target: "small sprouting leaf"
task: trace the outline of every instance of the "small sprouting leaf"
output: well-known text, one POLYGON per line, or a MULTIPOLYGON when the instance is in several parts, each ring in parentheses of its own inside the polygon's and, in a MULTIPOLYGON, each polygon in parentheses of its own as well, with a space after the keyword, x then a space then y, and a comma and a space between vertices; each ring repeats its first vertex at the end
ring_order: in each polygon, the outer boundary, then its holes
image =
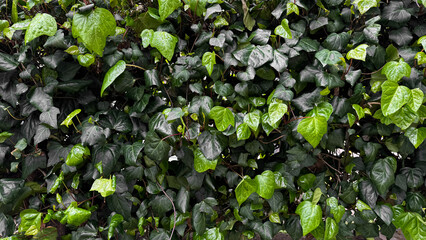
POLYGON ((114 236, 115 230, 121 222, 125 221, 124 220, 123 216, 120 214, 114 214, 111 218, 110 223, 108 229, 108 240, 109 240, 114 236))
POLYGON ((291 14, 291 13, 295 13, 295 14, 299 15, 299 9, 297 5, 293 2, 289 1, 288 3, 287 1, 287 16, 291 14))
POLYGON ((357 209, 361 212, 365 210, 372 210, 371 207, 362 201, 361 200, 357 200, 356 205, 357 209))
POLYGON ((297 128, 297 132, 298 132, 315 148, 320 142, 324 134, 327 133, 327 121, 325 117, 323 116, 316 116, 314 117, 306 118, 302 120, 299 124, 297 128))
POLYGON ((303 201, 298 205, 295 213, 299 215, 300 215, 302 230, 303 228, 303 236, 307 235, 309 233, 314 230, 319 226, 322 221, 322 212, 321 207, 315 204, 314 204, 310 201, 303 201))
POLYGON ((415 59, 417 59, 417 64, 420 65, 425 64, 426 62, 426 54, 423 52, 419 52, 415 55, 415 59))
POLYGON ((336 239, 336 237, 339 231, 339 227, 335 220, 329 217, 326 218, 326 223, 324 235, 324 240, 329 240, 336 239))
POLYGON ((261 117, 260 112, 258 111, 254 111, 252 112, 247 114, 244 118, 244 123, 246 123, 253 131, 257 131, 260 123, 261 117))
POLYGON ((57 30, 57 26, 55 18, 50 15, 46 13, 41 13, 43 14, 37 13, 31 21, 26 31, 25 38, 25 44, 26 44, 36 38, 43 35, 51 36, 55 35, 55 34, 57 30))
POLYGON ((13 133, 11 133, 4 131, 6 132, 1 132, 0 135, 0 143, 2 143, 10 137, 13 136, 13 133))
POLYGON ((114 193, 116 189, 116 185, 115 176, 113 176, 112 179, 105 179, 101 177, 102 178, 97 179, 94 181, 90 190, 91 191, 95 191, 99 192, 102 196, 102 197, 106 197, 113 194, 114 193))
POLYGON ((34 209, 26 209, 22 211, 21 210, 20 215, 21 221, 18 228, 18 231, 21 232, 25 233, 25 235, 35 235, 40 231, 41 225, 41 221, 42 213, 41 213, 34 209))
POLYGON ((236 197, 239 204, 240 206, 252 193, 256 192, 257 188, 257 182, 249 177, 250 176, 244 176, 243 180, 241 180, 235 190, 236 197))
POLYGON ((92 65, 94 63, 95 59, 95 57, 91 54, 87 53, 89 54, 79 55, 77 58, 80 65, 84 67, 88 67, 92 65))
POLYGON ((68 207, 65 212, 65 214, 64 218, 65 218, 67 223, 76 226, 78 226, 85 222, 90 218, 91 214, 92 213, 88 210, 77 207, 77 202, 72 202, 68 207))
POLYGON ((426 35, 421 37, 417 40, 417 43, 422 45, 424 47, 422 48, 426 50, 426 35))
POLYGON ((397 82, 403 78, 404 76, 406 77, 410 77, 411 72, 411 68, 401 57, 398 62, 394 61, 387 62, 384 66, 381 72, 382 74, 386 75, 387 79, 391 81, 397 82))
POLYGON ((154 31, 151 29, 146 29, 144 30, 143 30, 140 36, 141 36, 142 42, 143 47, 146 48, 150 45, 154 35, 154 31))
POLYGON ((103 93, 107 87, 111 85, 115 80, 118 76, 119 76, 124 72, 126 68, 126 64, 125 61, 121 60, 114 65, 114 66, 109 69, 104 78, 101 90, 101 92, 100 96, 102 97, 103 93))
POLYGON ((80 144, 75 144, 67 156, 66 160, 66 164, 69 166, 76 166, 80 164, 84 161, 84 157, 88 156, 90 155, 90 151, 88 147, 85 147, 80 144))
POLYGON ((221 131, 225 131, 231 124, 231 126, 235 126, 235 121, 234 116, 231 110, 227 108, 220 106, 215 106, 210 110, 209 117, 213 119, 218 130, 221 131))
POLYGON ((213 160, 209 160, 203 155, 202 151, 198 148, 194 151, 194 169, 198 172, 204 172, 210 169, 213 170, 215 170, 218 160, 217 159, 213 160))
POLYGON ((284 38, 291 39, 292 39, 292 34, 288 24, 290 22, 286 19, 283 19, 280 25, 275 28, 274 32, 275 34, 280 36, 284 38))
POLYGON ((80 51, 78 47, 79 46, 73 45, 71 46, 64 51, 71 55, 76 55, 80 54, 80 51))
POLYGON ((205 66, 209 74, 210 77, 213 71, 214 66, 216 63, 216 55, 214 51, 212 52, 206 52, 203 54, 202 61, 202 65, 205 66))
POLYGON ((365 61, 366 56, 367 52, 366 50, 368 47, 368 45, 366 44, 362 44, 356 47, 356 48, 351 50, 347 53, 346 57, 348 60, 353 59, 362 60, 360 61, 365 61))
POLYGON ((69 127, 69 125, 73 124, 72 120, 75 116, 81 112, 81 109, 75 109, 74 111, 69 114, 66 118, 60 125, 66 125, 64 126, 69 127))
POLYGON ((287 105, 283 103, 275 102, 273 103, 271 103, 268 108, 269 120, 269 125, 274 126, 277 122, 281 120, 281 119, 287 111, 287 105))
POLYGON ((355 115, 354 115, 351 113, 347 113, 348 122, 350 127, 353 127, 351 126, 355 123, 356 119, 355 115))

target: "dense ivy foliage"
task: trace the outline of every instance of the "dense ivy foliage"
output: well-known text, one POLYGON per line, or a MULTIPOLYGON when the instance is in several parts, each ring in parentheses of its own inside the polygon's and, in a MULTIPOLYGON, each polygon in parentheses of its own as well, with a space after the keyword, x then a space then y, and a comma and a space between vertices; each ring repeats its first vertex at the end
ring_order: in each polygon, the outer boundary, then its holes
POLYGON ((380 1, 376 0, 158 0, 153 1, 101 0, 0 0, 0 236, 9 239, 178 239, 271 239, 279 232, 287 232, 294 240, 310 234, 317 239, 351 239, 355 236, 373 238, 381 234, 390 238, 399 227, 407 239, 426 239, 425 199, 426 151, 426 104, 425 52, 426 44, 425 0, 380 1))

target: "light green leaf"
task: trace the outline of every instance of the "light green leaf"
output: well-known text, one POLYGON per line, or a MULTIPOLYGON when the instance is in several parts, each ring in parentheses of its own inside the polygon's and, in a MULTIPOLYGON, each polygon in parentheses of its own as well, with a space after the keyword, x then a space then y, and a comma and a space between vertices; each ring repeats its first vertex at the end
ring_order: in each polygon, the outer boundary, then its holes
POLYGON ((426 239, 426 222, 422 217, 420 214, 412 212, 405 212, 400 214, 395 217, 395 213, 394 215, 394 219, 392 222, 395 226, 397 228, 401 228, 405 238, 408 240, 426 239))
POLYGON ((75 116, 81 112, 81 109, 76 109, 68 115, 67 115, 66 119, 59 125, 66 125, 64 126, 69 127, 69 125, 73 124, 72 120, 75 116))
POLYGON ((369 9, 373 7, 377 7, 379 2, 379 0, 355 0, 353 3, 357 8, 361 14, 362 14, 366 13, 369 9))
POLYGON ((247 5, 245 0, 242 0, 241 3, 242 3, 243 13, 243 22, 246 28, 250 31, 252 31, 254 26, 256 22, 250 14, 249 11, 249 7, 247 5))
POLYGON ((31 21, 26 31, 25 38, 25 44, 26 44, 36 38, 43 35, 51 36, 55 35, 55 34, 57 30, 57 26, 55 18, 50 15, 46 13, 41 14, 39 12, 31 21))
POLYGON ((116 188, 116 183, 115 176, 113 176, 112 179, 105 179, 101 177, 102 178, 97 179, 94 181, 90 190, 91 191, 96 191, 100 193, 102 197, 106 197, 113 194, 115 192, 116 188))
POLYGON ((6 132, 1 132, 0 135, 0 143, 2 143, 14 134, 12 133, 11 133, 4 131, 6 132))
POLYGON ((241 180, 235 190, 236 197, 239 204, 240 206, 252 193, 256 192, 257 188, 257 183, 254 179, 253 181, 249 176, 244 176, 243 180, 241 180))
POLYGON ((164 57, 170 61, 172 61, 171 60, 173 56, 176 44, 179 40, 174 36, 166 32, 155 32, 152 39, 150 43, 151 46, 156 48, 164 57))
POLYGON ((312 199, 312 203, 315 204, 317 204, 320 199, 322 195, 322 192, 320 188, 316 188, 313 195, 312 199))
POLYGON ((115 35, 116 23, 115 19, 111 12, 106 9, 102 8, 96 8, 95 10, 88 13, 78 13, 74 14, 73 18, 72 27, 72 35, 85 45, 88 50, 92 51, 102 57, 103 53, 106 43, 106 37, 115 35))
POLYGON ((422 104, 423 102, 424 95, 423 91, 418 88, 414 88, 416 89, 411 89, 411 92, 408 103, 407 104, 410 108, 412 111, 417 112, 422 104))
POLYGON ((21 210, 20 215, 21 221, 19 225, 18 230, 20 232, 25 233, 25 235, 35 235, 40 231, 41 225, 41 221, 42 213, 39 212, 34 209, 26 209, 22 211, 21 210))
POLYGON ((215 170, 218 161, 217 159, 213 160, 209 160, 203 155, 202 151, 198 148, 194 151, 194 169, 198 172, 204 172, 211 169, 211 170, 215 170))
POLYGON ((324 240, 331 240, 336 239, 336 237, 339 231, 339 227, 335 220, 329 217, 326 218, 326 223, 324 235, 324 240))
POLYGON ((372 210, 371 207, 362 201, 361 200, 357 200, 356 205, 357 209, 361 212, 365 210, 372 210))
POLYGON ((265 170, 261 175, 257 175, 255 178, 255 182, 257 183, 257 187, 256 192, 257 193, 262 197, 266 199, 270 199, 273 196, 275 188, 275 176, 273 172, 269 170, 265 170))
POLYGON ((71 55, 76 55, 80 54, 80 52, 78 46, 74 45, 71 46, 64 51, 71 55))
POLYGON ((306 115, 314 117, 317 116, 321 116, 325 117, 327 121, 330 117, 333 111, 333 109, 332 105, 328 102, 322 102, 318 104, 306 115))
POLYGON ((261 118, 261 114, 259 111, 254 111, 250 113, 249 113, 245 116, 244 117, 244 123, 246 123, 253 131, 257 131, 260 123, 261 118))
POLYGON ((342 54, 336 51, 331 51, 327 49, 323 49, 315 54, 315 56, 321 63, 324 68, 327 65, 335 65, 341 62, 343 58, 342 54))
POLYGON ((231 110, 227 108, 220 106, 215 106, 210 110, 209 117, 213 119, 215 122, 216 126, 219 131, 225 131, 229 126, 230 125, 235 126, 235 121, 234 116, 231 110))
POLYGON ((299 215, 300 215, 302 230, 303 228, 303 236, 307 235, 309 233, 314 230, 319 226, 322 221, 322 211, 320 206, 314 204, 313 205, 311 201, 303 201, 298 205, 295 213, 299 215))
POLYGON ((125 221, 124 220, 123 216, 120 214, 114 214, 111 218, 110 223, 108 229, 108 240, 109 240, 114 236, 115 230, 121 222, 125 221))
POLYGON ((104 78, 101 90, 100 96, 102 97, 103 93, 107 87, 111 85, 115 80, 118 76, 119 76, 124 72, 126 68, 126 64, 125 61, 121 60, 114 65, 114 66, 109 69, 104 78))
POLYGON ((393 124, 394 123, 397 126, 403 130, 407 129, 409 126, 419 118, 419 115, 415 112, 414 112, 407 106, 403 106, 401 109, 389 116, 389 118, 393 124))
POLYGON ((209 74, 210 77, 213 71, 214 66, 216 63, 216 55, 214 51, 212 52, 206 52, 203 54, 202 61, 202 65, 205 66, 209 74))
POLYGON ((362 44, 356 47, 356 48, 351 50, 347 53, 346 57, 348 60, 353 59, 362 60, 360 61, 365 61, 366 55, 367 54, 366 50, 368 47, 368 45, 366 44, 362 44))
POLYGON ((422 45, 424 47, 422 48, 426 50, 426 35, 421 37, 420 37, 417 42, 417 43, 422 45))
POLYGON ((426 129, 425 127, 417 128, 411 127, 407 129, 404 135, 407 137, 414 146, 416 148, 422 144, 426 137, 426 129))
POLYGON ((236 131, 237 135, 237 139, 240 140, 245 140, 249 138, 251 134, 250 128, 248 124, 247 123, 243 123, 238 126, 236 131))
POLYGON ((84 161, 84 157, 89 156, 90 156, 90 151, 88 147, 85 147, 80 144, 75 144, 67 156, 66 160, 66 164, 69 166, 76 166, 80 164, 84 161))
POLYGON ((419 52, 415 55, 415 59, 417 59, 417 64, 420 65, 425 64, 426 62, 426 54, 423 52, 419 52))
POLYGON ((383 68, 381 72, 382 74, 386 75, 387 79, 391 81, 397 82, 405 76, 410 78, 411 71, 411 67, 401 58, 400 57, 399 62, 393 61, 386 63, 383 68))
POLYGON ((355 110, 359 120, 360 119, 361 119, 365 117, 365 113, 363 108, 357 104, 352 104, 352 108, 355 110))
POLYGON ((85 222, 90 218, 91 214, 92 213, 88 210, 77 207, 77 202, 72 202, 68 207, 65 212, 65 214, 64 218, 65 218, 67 223, 76 226, 78 226, 85 222))
POLYGON ((268 108, 269 120, 269 125, 274 126, 277 122, 281 120, 281 119, 287 111, 287 105, 283 103, 275 102, 273 103, 271 103, 268 108))
POLYGON ((396 112, 404 105, 409 101, 409 97, 411 96, 411 90, 404 86, 399 86, 396 82, 390 81, 385 81, 382 85, 381 109, 384 116, 388 116, 396 112))
POLYGON ((290 22, 286 19, 283 19, 280 25, 275 28, 274 32, 275 34, 280 36, 284 38, 291 39, 292 39, 292 35, 288 24, 290 22))
POLYGON ((325 117, 321 116, 316 116, 314 117, 306 118, 302 120, 299 124, 297 128, 297 130, 314 148, 318 145, 321 140, 323 136, 327 131, 327 121, 325 117))
POLYGON ((92 65, 94 63, 95 59, 95 57, 91 54, 87 53, 89 54, 79 55, 77 58, 80 65, 84 67, 88 67, 92 65))
POLYGON ((294 12, 295 14, 299 15, 299 10, 298 6, 294 3, 290 1, 288 2, 287 3, 287 16, 294 12))
POLYGON ((347 113, 348 122, 351 128, 354 123, 355 123, 356 119, 355 115, 354 115, 351 113, 347 113))
POLYGON ((146 48, 151 44, 154 34, 154 31, 151 29, 146 29, 142 31, 140 37, 141 35, 142 43, 143 47, 146 48))
POLYGON ((163 21, 174 11, 181 6, 182 6, 182 4, 180 0, 158 0, 160 20, 163 21))

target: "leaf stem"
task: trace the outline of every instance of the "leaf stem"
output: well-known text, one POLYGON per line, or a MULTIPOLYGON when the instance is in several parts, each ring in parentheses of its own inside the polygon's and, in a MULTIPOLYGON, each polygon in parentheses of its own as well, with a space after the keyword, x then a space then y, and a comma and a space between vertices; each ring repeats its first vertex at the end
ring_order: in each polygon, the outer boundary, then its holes
POLYGON ((138 68, 145 71, 147 70, 137 65, 131 64, 126 64, 126 66, 138 68))
POLYGON ((159 183, 157 180, 157 184, 166 197, 168 198, 171 203, 173 208, 174 214, 173 226, 171 234, 169 238, 169 240, 171 240, 173 236, 174 231, 176 226, 176 209, 173 201, 169 195, 165 192, 163 188, 159 183))

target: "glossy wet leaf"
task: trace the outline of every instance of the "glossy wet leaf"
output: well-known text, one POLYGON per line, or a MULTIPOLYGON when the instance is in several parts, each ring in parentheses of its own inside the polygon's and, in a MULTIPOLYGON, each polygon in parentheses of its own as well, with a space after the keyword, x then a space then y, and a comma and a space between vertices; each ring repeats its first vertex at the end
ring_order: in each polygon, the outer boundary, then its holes
POLYGON ((347 53, 346 57, 348 60, 353 59, 364 61, 366 61, 365 60, 367 53, 366 48, 367 50, 368 45, 366 44, 363 44, 359 45, 355 48, 351 50, 347 53))
POLYGON ((322 138, 325 133, 327 133, 327 121, 325 117, 323 116, 314 116, 316 117, 311 117, 303 119, 299 124, 297 128, 297 130, 314 148, 318 145, 322 138))
POLYGON ((327 217, 326 219, 326 223, 324 235, 324 239, 327 240, 335 239, 339 231, 339 227, 335 220, 331 218, 327 217))
POLYGON ((251 132, 250 127, 247 123, 243 123, 238 126, 236 132, 238 141, 239 140, 245 140, 250 138, 251 132))
POLYGON ((248 197, 257 190, 258 186, 257 187, 257 182, 249 177, 250 176, 245 176, 244 179, 243 178, 235 189, 235 193, 237 200, 240 206, 243 202, 245 202, 248 197))
POLYGON ((216 55, 214 51, 212 52, 207 52, 203 54, 202 61, 203 66, 205 66, 209 74, 210 77, 213 71, 214 66, 216 63, 216 55))
POLYGON ((273 196, 275 188, 275 177, 273 172, 269 170, 266 170, 268 171, 264 171, 262 174, 256 175, 256 176, 254 180, 255 181, 257 186, 256 193, 260 196, 266 199, 270 199, 273 196))
POLYGON ((378 0, 355 0, 353 3, 357 8, 360 12, 362 14, 366 13, 368 10, 374 7, 377 7, 379 2, 378 0))
POLYGON ((80 164, 84 161, 84 157, 90 156, 90 152, 89 148, 85 147, 80 144, 75 144, 77 145, 74 145, 70 152, 68 154, 66 160, 66 164, 69 166, 76 166, 80 164))
POLYGON ((116 184, 115 177, 114 175, 112 179, 100 178, 95 180, 92 185, 90 191, 96 191, 100 193, 102 197, 106 197, 112 194, 116 191, 116 184))
POLYGON ((231 126, 235 126, 235 122, 234 115, 230 109, 220 106, 215 106, 210 110, 209 117, 213 119, 215 122, 216 128, 220 131, 225 131, 231 124, 231 126))
POLYGON ((217 159, 213 160, 209 160, 203 155, 202 151, 198 148, 194 151, 194 169, 198 172, 204 172, 211 169, 211 170, 215 170, 218 161, 217 159))
POLYGON ((288 23, 290 22, 286 19, 284 19, 280 22, 282 23, 276 27, 274 31, 275 34, 280 36, 284 38, 291 39, 292 39, 292 34, 288 23))
POLYGON ((405 59, 400 58, 398 62, 396 61, 391 61, 386 63, 381 71, 382 74, 386 75, 387 79, 391 81, 397 82, 403 78, 401 77, 410 77, 411 71, 411 67, 403 60, 405 59))
POLYGON ((35 235, 39 232, 41 227, 41 223, 42 213, 41 213, 34 209, 26 209, 20 212, 21 223, 19 225, 18 231, 23 233, 26 235, 35 235))
POLYGON ((50 15, 46 13, 41 13, 43 14, 37 13, 34 17, 28 27, 25 34, 25 44, 26 44, 36 38, 43 35, 51 36, 55 35, 55 34, 57 30, 57 26, 55 18, 50 15))
POLYGON ((268 108, 269 120, 269 125, 273 126, 274 125, 279 121, 281 120, 281 119, 287 111, 287 105, 283 103, 276 102, 271 104, 270 104, 268 108))
POLYGON ((390 81, 386 81, 381 86, 382 90, 381 107, 382 111, 385 116, 388 116, 396 112, 405 104, 409 101, 409 97, 411 94, 411 92, 407 87, 403 86, 399 86, 396 82, 390 81))
POLYGON ((172 61, 171 60, 173 56, 176 44, 179 40, 174 36, 169 33, 165 32, 155 32, 152 39, 150 43, 151 46, 156 48, 162 55, 170 61, 172 61))
POLYGON ((91 54, 86 54, 82 55, 79 55, 77 58, 80 65, 84 67, 88 67, 92 65, 95 61, 95 57, 91 54))
POLYGON ((316 58, 321 62, 322 66, 330 65, 334 65, 337 64, 342 61, 341 59, 343 58, 342 54, 336 51, 331 51, 327 49, 323 49, 315 54, 315 58, 316 58))
POLYGON ((67 115, 66 119, 59 125, 66 125, 64 126, 69 127, 69 125, 73 124, 73 123, 72 119, 76 116, 81 112, 81 109, 75 109, 74 111, 67 115))
POLYGON ((387 162, 383 159, 379 159, 373 166, 371 170, 370 178, 376 187, 379 194, 384 195, 388 190, 390 186, 394 183, 395 179, 394 172, 392 166, 387 162))
POLYGON ((92 213, 88 210, 78 207, 76 202, 72 202, 68 207, 65 212, 65 218, 67 223, 76 226, 78 226, 85 222, 90 218, 91 214, 92 213))
POLYGON ((126 63, 122 60, 119 60, 114 66, 109 69, 104 78, 100 94, 102 98, 102 96, 106 88, 110 86, 117 78, 119 76, 125 71, 126 67, 126 63))
POLYGON ((160 17, 161 21, 163 21, 175 10, 181 6, 182 6, 182 4, 180 0, 158 0, 159 12, 160 17))
POLYGON ((304 236, 316 229, 320 224, 322 220, 322 211, 320 206, 313 204, 309 201, 302 201, 298 206, 295 212, 297 214, 300 216, 301 224, 303 231, 303 236, 304 236))

